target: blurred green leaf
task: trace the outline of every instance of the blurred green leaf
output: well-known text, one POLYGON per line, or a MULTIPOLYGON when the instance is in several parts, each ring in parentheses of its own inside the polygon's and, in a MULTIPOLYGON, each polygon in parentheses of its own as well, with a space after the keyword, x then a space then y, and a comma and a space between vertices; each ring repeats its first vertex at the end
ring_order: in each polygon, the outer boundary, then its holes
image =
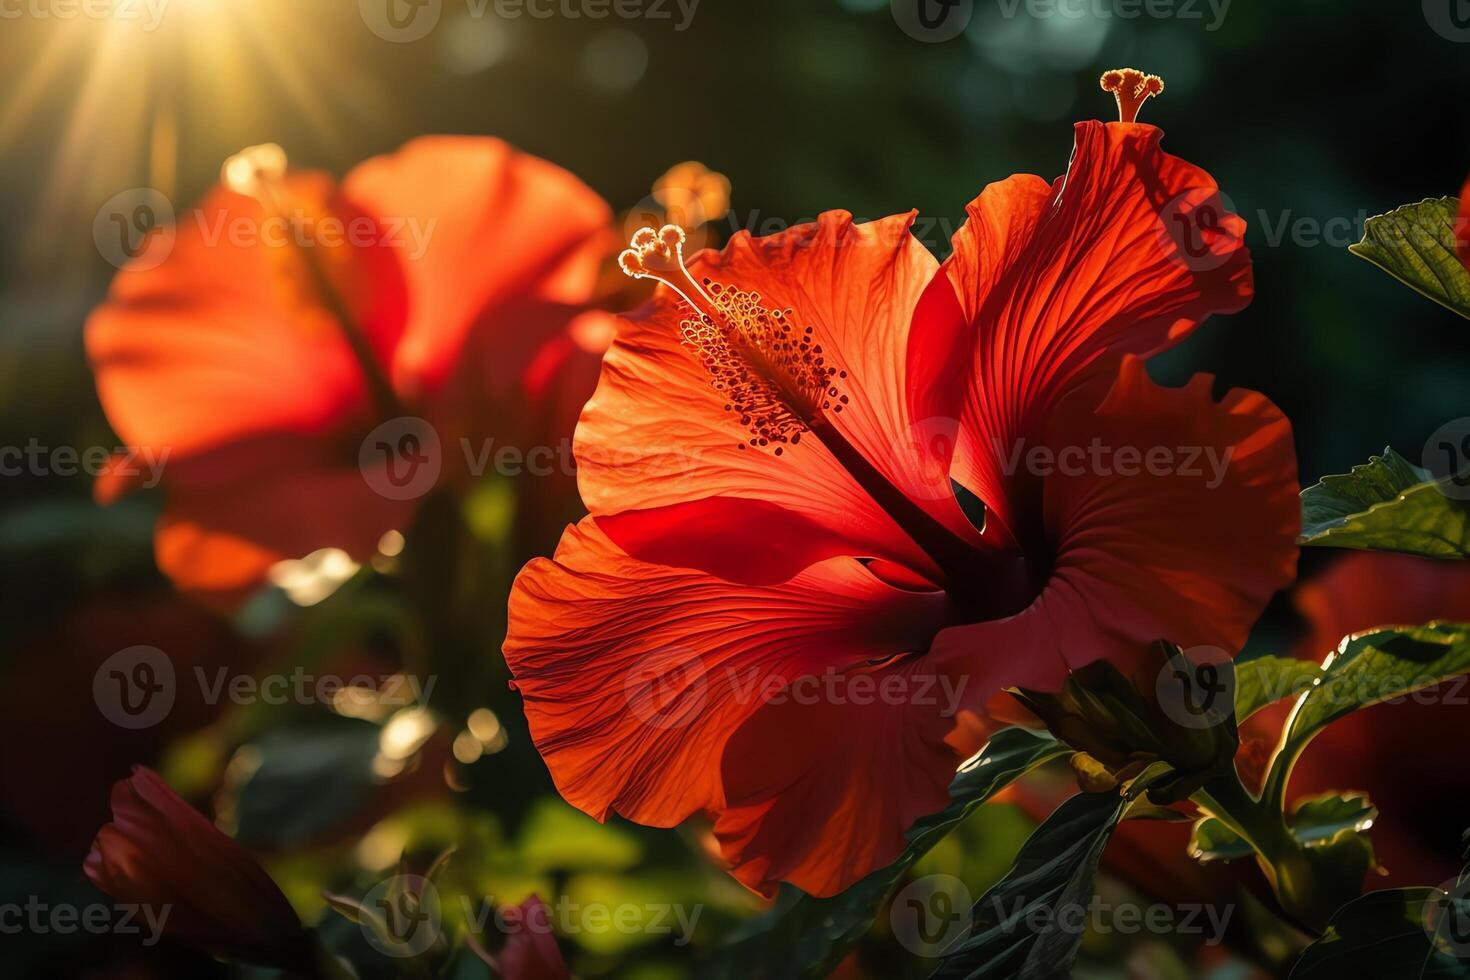
POLYGON ((1048 734, 1010 727, 997 733, 976 758, 967 763, 950 786, 951 806, 919 821, 909 830, 907 848, 893 865, 874 872, 835 897, 815 898, 790 887, 783 887, 773 910, 752 922, 732 944, 717 952, 699 975, 716 978, 825 976, 869 929, 882 904, 912 866, 981 804, 1025 773, 1047 761, 1068 754, 1070 750, 1048 734))
MULTIPOLYGON (((1370 828, 1378 814, 1377 808, 1361 793, 1328 794, 1303 800, 1298 804, 1289 820, 1289 825, 1296 838, 1308 847, 1328 844, 1343 833, 1360 833, 1370 828)), ((1196 823, 1189 846, 1190 855, 1204 862, 1219 860, 1233 860, 1253 856, 1252 846, 1215 817, 1207 817, 1196 823)))
POLYGON ((1124 794, 1114 793, 1081 793, 1069 799, 1038 828, 1022 849, 1010 874, 975 903, 970 935, 947 950, 931 980, 1038 980, 1068 976, 1082 939, 1083 930, 1071 928, 1060 911, 1090 904, 1097 867, 1111 834, 1121 820, 1128 801, 1124 794))
POLYGON ((638 864, 643 855, 642 845, 632 832, 613 824, 603 824, 554 798, 543 798, 537 802, 527 817, 519 835, 521 871, 532 873, 554 870, 623 870, 638 864))
POLYGON ((1456 249, 1459 202, 1454 198, 1440 198, 1407 205, 1367 220, 1363 241, 1349 248, 1352 253, 1367 260, 1418 292, 1459 315, 1470 318, 1470 276, 1458 256, 1456 249))
POLYGON ((234 792, 238 839, 248 847, 270 849, 298 844, 317 836, 360 809, 369 799, 377 782, 371 765, 379 747, 380 727, 360 720, 332 716, 313 726, 272 730, 241 750, 252 768, 234 792))
POLYGON ((1237 661, 1235 675, 1235 697, 1237 720, 1243 721, 1266 706, 1286 698, 1298 696, 1310 687, 1320 673, 1320 665, 1308 660, 1270 656, 1264 656, 1245 661, 1237 661))
POLYGON ((1437 483, 1390 448, 1344 475, 1328 476, 1303 492, 1302 544, 1398 552, 1442 559, 1462 559, 1470 556, 1470 513, 1466 502, 1445 495, 1437 483))
POLYGON ((1470 960, 1458 959, 1436 945, 1429 923, 1430 904, 1447 898, 1443 891, 1433 888, 1404 888, 1369 893, 1344 905, 1333 917, 1324 935, 1305 950, 1290 972, 1290 980, 1386 980, 1390 978, 1417 978, 1421 980, 1455 980, 1470 977, 1470 960))

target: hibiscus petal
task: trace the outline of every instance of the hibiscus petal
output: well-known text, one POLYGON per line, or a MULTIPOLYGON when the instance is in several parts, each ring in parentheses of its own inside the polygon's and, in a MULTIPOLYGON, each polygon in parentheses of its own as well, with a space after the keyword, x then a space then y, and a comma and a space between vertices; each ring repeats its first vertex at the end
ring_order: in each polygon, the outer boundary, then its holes
POLYGON ((171 493, 156 532, 155 549, 158 566, 180 589, 217 608, 231 609, 263 583, 269 570, 277 561, 303 557, 322 548, 338 548, 360 562, 374 554, 379 540, 387 531, 407 529, 416 500, 391 500, 374 492, 358 467, 337 467, 304 458, 304 451, 283 446, 290 440, 272 440, 246 452, 247 457, 269 456, 268 444, 282 444, 279 467, 259 470, 248 479, 229 480, 212 465, 187 464, 174 473, 184 490, 171 493))
POLYGON ((871 576, 858 561, 842 558, 820 563, 779 586, 741 586, 692 570, 648 564, 626 556, 590 517, 567 532, 555 558, 528 564, 513 588, 505 653, 523 695, 533 737, 565 799, 601 820, 614 811, 643 824, 670 827, 698 811, 714 812, 740 879, 766 891, 773 873, 787 874, 801 887, 826 892, 838 881, 853 881, 900 848, 906 821, 941 807, 958 757, 942 741, 952 723, 936 706, 872 705, 835 715, 826 702, 775 705, 786 681, 870 672, 880 685, 885 677, 908 678, 921 669, 922 657, 892 658, 924 650, 947 610, 943 593, 898 590, 871 576), (856 806, 857 790, 833 786, 840 773, 861 772, 871 792, 882 783, 885 805, 856 806), (847 851, 814 839, 812 830, 840 820, 856 843, 847 851), (798 772, 822 761, 835 767, 831 776, 806 782, 798 772), (785 764, 764 753, 764 743, 782 743, 785 764), (724 817, 728 793, 742 811, 724 817), (778 806, 769 798, 806 786, 778 806), (857 724, 873 725, 859 738, 857 724))
MULTIPOLYGON (((102 404, 114 429, 128 443, 184 456, 238 437, 268 432, 322 433, 363 408, 369 399, 362 372, 340 327, 312 289, 290 226, 269 220, 258 200, 217 188, 200 207, 179 217, 171 252, 155 267, 125 268, 115 278, 107 300, 87 320, 86 341, 102 404)), ((325 274, 345 285, 349 280, 360 285, 345 297, 372 345, 381 351, 391 342, 393 311, 401 311, 401 286, 382 247, 344 242, 329 249, 321 244, 325 274)), ((288 179, 283 196, 303 208, 295 217, 319 215, 330 184, 318 174, 288 179)), ((154 248, 167 247, 166 239, 154 239, 154 248)), ((146 253, 139 266, 147 266, 153 257, 146 253)))
POLYGON ((1030 616, 1031 649, 1050 648, 1075 668, 1103 657, 1125 665, 1146 643, 1165 638, 1182 646, 1211 645, 1235 654, 1270 597, 1294 579, 1300 516, 1296 465, 1289 422, 1265 396, 1236 388, 1215 403, 1209 375, 1197 375, 1188 386, 1171 390, 1152 383, 1140 358, 1128 357, 1102 404, 1093 411, 1095 384, 1080 390, 1062 404, 1049 424, 1046 444, 1052 455, 1044 481, 1046 527, 1057 548, 1055 567, 1030 616))
POLYGON ((1067 174, 1048 188, 1036 177, 1016 177, 990 186, 969 207, 970 219, 954 239, 954 254, 945 264, 976 350, 971 373, 950 375, 948 401, 960 414, 962 425, 954 478, 979 495, 1017 539, 1033 532, 1011 501, 1017 495, 995 463, 994 447, 1035 435, 1039 424, 1063 396, 1091 377, 1111 376, 1125 353, 1148 357, 1176 343, 1212 313, 1234 312, 1246 305, 1253 290, 1249 254, 1243 243, 1244 222, 1226 209, 1213 179, 1204 171, 1159 149, 1160 131, 1149 125, 1078 123, 1075 150, 1067 174))
MULTIPOLYGON (((682 340, 681 324, 693 311, 669 289, 659 288, 652 303, 626 320, 606 357, 599 387, 583 413, 576 438, 581 497, 595 516, 662 507, 718 496, 759 499, 773 503, 850 542, 848 554, 889 558, 929 571, 928 559, 811 434, 778 456, 768 449, 742 448, 750 436, 690 346, 682 340)), ((913 311, 937 264, 910 232, 913 214, 857 225, 846 212, 829 212, 816 221, 761 240, 738 233, 722 253, 702 252, 689 261, 690 274, 758 294, 769 309, 794 309, 798 326, 810 326, 828 364, 848 373, 839 383, 849 402, 828 418, 882 475, 959 536, 979 540, 953 498, 946 470, 926 455, 927 433, 917 430, 909 412, 903 363, 913 311)), ((750 529, 755 541, 765 536, 758 524, 750 529)))
POLYGON ((356 167, 343 181, 342 195, 399 233, 401 262, 408 285, 409 320, 391 370, 394 387, 410 399, 442 385, 456 369, 471 332, 482 324, 495 331, 494 344, 485 346, 473 369, 495 390, 506 392, 548 337, 546 330, 564 328, 573 311, 558 320, 545 316, 537 307, 573 307, 590 299, 600 263, 611 252, 611 209, 597 194, 569 172, 496 139, 440 136, 415 139, 394 154, 373 158, 356 167))

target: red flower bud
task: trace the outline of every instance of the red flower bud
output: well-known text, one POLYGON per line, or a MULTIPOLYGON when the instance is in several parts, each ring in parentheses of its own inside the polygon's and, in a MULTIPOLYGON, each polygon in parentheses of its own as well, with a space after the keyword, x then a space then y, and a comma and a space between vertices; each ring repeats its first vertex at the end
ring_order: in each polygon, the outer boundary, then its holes
POLYGON ((503 908, 500 915, 506 936, 506 943, 494 954, 477 949, 483 959, 492 966, 503 980, 570 980, 571 976, 551 928, 548 908, 535 894, 519 905, 503 908))
POLYGON ((97 887, 118 901, 152 906, 163 921, 164 930, 174 938, 224 958, 279 967, 305 964, 311 958, 308 936, 287 899, 255 859, 173 791, 156 773, 142 766, 135 767, 130 778, 114 784, 111 802, 114 820, 101 828, 84 863, 85 874, 97 887))

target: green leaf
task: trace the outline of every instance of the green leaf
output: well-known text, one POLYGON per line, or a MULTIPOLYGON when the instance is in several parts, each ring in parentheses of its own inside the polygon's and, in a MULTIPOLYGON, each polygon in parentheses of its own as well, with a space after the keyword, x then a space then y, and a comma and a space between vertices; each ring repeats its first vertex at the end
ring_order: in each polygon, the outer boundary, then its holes
MULTIPOLYGON (((1343 834, 1364 832, 1370 828, 1378 815, 1378 809, 1361 793, 1329 794, 1301 800, 1289 820, 1290 828, 1297 839, 1310 848, 1329 845, 1343 834)), ((1201 861, 1234 860, 1252 856, 1253 848, 1220 820, 1207 816, 1196 824, 1189 845, 1190 854, 1201 861)))
POLYGON ((1470 626, 1438 623, 1420 627, 1377 629, 1346 638, 1337 650, 1324 662, 1322 679, 1298 704, 1288 724, 1285 745, 1301 747, 1326 725, 1360 708, 1409 695, 1470 671, 1470 626))
POLYGON ((1320 667, 1312 661, 1272 656, 1264 656, 1245 661, 1237 661, 1235 669, 1235 700, 1237 720, 1242 721, 1268 705, 1288 697, 1295 698, 1310 688, 1320 674, 1320 667))
POLYGON ((1046 980, 1068 976, 1082 939, 1085 914, 1079 918, 1074 910, 1087 908, 1091 901, 1096 870, 1106 844, 1123 815, 1129 799, 1118 793, 1082 793, 1069 799, 1040 826, 1023 847, 1010 873, 973 906, 971 934, 948 949, 930 980, 1046 980))
POLYGON ((1418 978, 1422 980, 1462 980, 1470 977, 1470 960, 1456 958, 1432 938, 1428 904, 1446 899, 1446 893, 1436 888, 1408 888, 1373 892, 1347 903, 1334 915, 1324 935, 1305 950, 1291 971, 1289 980, 1386 980, 1390 978, 1418 978))
POLYGON ((1445 495, 1437 482, 1389 448, 1381 456, 1372 457, 1369 463, 1354 467, 1349 474, 1328 476, 1302 493, 1303 521, 1301 544, 1397 552, 1442 559, 1470 558, 1470 502, 1445 495))
POLYGON ((1470 318, 1470 277, 1456 252, 1459 203, 1455 198, 1440 198, 1403 206, 1391 212, 1367 219, 1363 241, 1349 248, 1352 253, 1367 260, 1423 295, 1462 316, 1470 318))
POLYGON ((698 975, 713 978, 744 978, 758 976, 773 978, 825 976, 869 929, 884 901, 914 864, 982 804, 1027 771, 1072 751, 1048 734, 1010 727, 997 733, 976 758, 961 769, 950 787, 951 804, 943 811, 920 820, 907 832, 908 845, 894 864, 874 872, 834 897, 816 898, 784 886, 773 910, 750 923, 735 942, 714 953, 698 975))
POLYGON ((328 716, 312 726, 281 729, 265 733, 247 748, 257 764, 235 791, 235 804, 238 827, 236 836, 245 846, 266 849, 294 846, 330 831, 367 804, 380 786, 372 765, 379 748, 380 727, 365 721, 328 716))

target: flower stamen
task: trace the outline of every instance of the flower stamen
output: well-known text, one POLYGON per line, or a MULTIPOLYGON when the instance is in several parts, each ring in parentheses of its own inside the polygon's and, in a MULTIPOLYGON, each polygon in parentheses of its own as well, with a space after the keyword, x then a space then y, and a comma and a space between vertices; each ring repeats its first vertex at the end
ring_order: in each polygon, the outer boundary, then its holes
POLYGON ((762 305, 760 293, 749 292, 708 279, 694 280, 684 264, 682 249, 686 237, 680 227, 668 224, 661 229, 641 228, 618 259, 623 272, 635 278, 651 278, 670 286, 693 310, 697 317, 681 321, 682 341, 693 351, 707 371, 713 388, 725 397, 724 411, 734 414, 750 435, 738 448, 768 449, 781 456, 786 445, 797 445, 803 433, 811 430, 829 411, 839 415, 848 399, 838 384, 847 374, 830 364, 811 326, 800 327, 795 309, 776 309, 762 305))
POLYGON ((1143 103, 1151 97, 1159 95, 1164 91, 1164 82, 1160 76, 1143 73, 1135 68, 1109 70, 1100 77, 1101 90, 1115 94, 1121 123, 1135 123, 1143 103))

